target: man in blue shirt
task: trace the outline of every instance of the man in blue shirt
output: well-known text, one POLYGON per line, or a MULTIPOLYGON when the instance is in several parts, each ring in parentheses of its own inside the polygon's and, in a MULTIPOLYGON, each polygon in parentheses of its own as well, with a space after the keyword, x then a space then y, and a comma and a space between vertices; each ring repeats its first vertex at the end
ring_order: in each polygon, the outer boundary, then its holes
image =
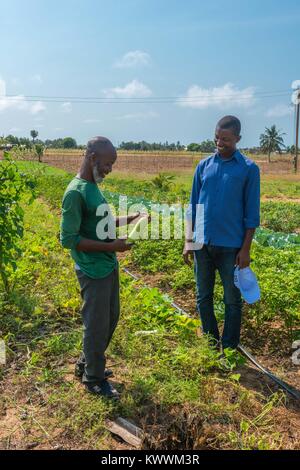
POLYGON ((200 162, 195 170, 190 202, 192 209, 192 222, 193 230, 197 229, 197 204, 202 204, 204 208, 204 244, 202 248, 195 251, 189 248, 192 240, 186 239, 185 247, 183 253, 184 261, 190 265, 189 255, 194 257, 197 290, 197 308, 200 314, 203 329, 204 333, 209 334, 217 345, 220 340, 218 325, 214 312, 213 299, 216 269, 219 271, 224 291, 225 315, 225 320, 222 338, 222 348, 236 348, 239 342, 240 335, 242 302, 239 289, 235 287, 233 274, 236 264, 242 269, 250 265, 250 249, 255 230, 259 225, 260 199, 260 176, 258 166, 239 152, 236 147, 241 138, 240 134, 241 128, 240 120, 233 116, 225 116, 217 124, 215 133, 216 153, 200 162))

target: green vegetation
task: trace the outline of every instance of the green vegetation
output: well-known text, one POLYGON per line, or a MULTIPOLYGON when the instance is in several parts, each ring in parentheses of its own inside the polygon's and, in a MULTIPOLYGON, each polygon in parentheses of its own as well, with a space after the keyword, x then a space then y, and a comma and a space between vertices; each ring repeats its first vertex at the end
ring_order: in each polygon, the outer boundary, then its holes
POLYGON ((285 198, 296 199, 300 199, 300 177, 293 177, 292 175, 286 176, 280 176, 280 178, 272 176, 264 176, 263 174, 261 184, 261 196, 265 199, 271 198, 282 199, 283 203, 285 198))
POLYGON ((42 144, 36 144, 34 148, 36 154, 38 158, 38 161, 41 162, 42 157, 44 153, 44 148, 42 144))
POLYGON ((270 162, 271 153, 277 151, 281 153, 282 149, 285 147, 283 137, 284 133, 282 133, 277 129, 275 125, 272 125, 271 128, 265 128, 265 132, 261 134, 260 139, 260 144, 262 151, 268 154, 268 161, 270 162))
POLYGON ((215 150, 216 146, 215 142, 210 140, 206 140, 199 144, 196 143, 192 143, 187 146, 187 151, 196 152, 213 153, 215 150))
MULTIPOLYGON (((155 288, 148 288, 126 276, 121 274, 121 295, 122 315, 108 354, 110 367, 114 370, 118 387, 122 394, 120 403, 109 403, 86 394, 81 386, 73 377, 73 365, 81 350, 80 294, 69 253, 61 248, 58 237, 61 197, 72 176, 65 172, 38 163, 18 162, 18 171, 29 174, 38 169, 36 188, 38 198, 29 206, 23 198, 24 228, 21 244, 22 255, 18 260, 17 269, 8 272, 11 289, 6 297, 0 292, 0 332, 8 347, 8 364, 1 372, 3 386, 2 401, 7 409, 13 409, 22 416, 23 447, 33 445, 42 448, 58 445, 63 448, 109 449, 117 446, 105 429, 105 420, 121 416, 130 419, 145 429, 144 449, 265 449, 298 448, 300 443, 288 433, 289 414, 282 393, 260 393, 243 383, 243 376, 248 370, 240 361, 240 356, 228 351, 225 361, 220 359, 219 354, 209 348, 206 339, 195 334, 200 320, 183 316, 170 306, 169 297, 155 288)), ((299 320, 299 280, 297 276, 299 254, 296 247, 278 250, 255 243, 253 251, 253 266, 260 279, 263 299, 260 305, 245 308, 246 323, 250 323, 256 333, 255 344, 265 340, 267 330, 272 329, 273 322, 280 322, 280 342, 273 345, 275 351, 279 343, 283 354, 285 345, 284 338, 296 337, 299 320)), ((158 283, 167 287, 169 294, 189 296, 194 283, 192 270, 183 264, 181 258, 182 242, 177 240, 164 241, 145 241, 136 243, 131 258, 122 259, 121 263, 132 265, 142 272, 155 274, 158 283)), ((110 191, 168 201, 171 193, 179 200, 189 197, 174 179, 167 190, 155 187, 150 181, 121 180, 110 177, 105 184, 108 196, 110 191)), ((216 293, 218 317, 222 319, 222 290, 218 280, 216 293)), ((296 224, 293 209, 285 213, 286 223, 296 224)), ((0 445, 7 446, 11 438, 0 441, 0 445)), ((270 227, 274 225, 269 216, 270 227)), ((256 383, 262 379, 257 375, 256 383)))
POLYGON ((37 446, 47 442, 53 434, 68 448, 109 448, 113 445, 105 428, 105 419, 121 415, 138 423, 147 431, 144 448, 204 448, 269 449, 281 447, 281 440, 275 431, 270 433, 265 427, 266 423, 274 423, 277 409, 283 406, 281 395, 275 395, 268 399, 247 390, 239 383, 239 375, 231 373, 236 361, 229 358, 229 367, 224 367, 217 354, 209 348, 206 340, 194 334, 198 321, 179 316, 159 290, 144 287, 122 275, 122 317, 109 351, 109 359, 115 373, 122 385, 122 398, 120 403, 114 404, 89 396, 75 380, 70 378, 74 362, 81 350, 80 301, 78 288, 69 254, 62 250, 57 239, 58 216, 50 212, 46 204, 36 200, 30 209, 26 209, 24 243, 24 255, 12 277, 17 287, 7 303, 1 305, 2 312, 0 328, 9 347, 9 365, 14 364, 20 371, 11 384, 8 379, 2 398, 7 407, 22 410, 23 424, 28 433, 24 440, 29 446, 33 438, 37 446), (22 397, 17 401, 16 393, 10 393, 10 387, 22 390, 22 397), (242 427, 243 440, 239 439, 242 427))
POLYGON ((300 228, 300 204, 291 202, 274 202, 269 201, 267 202, 262 202, 261 207, 261 222, 263 226, 270 229, 275 231, 290 232, 294 232, 295 230, 300 228))
POLYGON ((20 172, 16 164, 10 158, 5 152, 3 161, 0 167, 0 247, 0 271, 3 284, 6 294, 9 290, 9 276, 10 272, 16 270, 17 266, 17 261, 20 257, 22 252, 19 241, 23 235, 23 223, 24 211, 20 204, 21 200, 26 198, 26 203, 30 204, 34 198, 34 179, 29 175, 25 175, 20 172))
POLYGON ((132 151, 181 151, 185 149, 185 145, 181 145, 179 141, 178 140, 176 144, 174 143, 170 143, 167 141, 164 143, 149 143, 145 141, 136 142, 130 141, 128 142, 122 142, 119 146, 120 151, 121 150, 132 151))
POLYGON ((32 139, 33 145, 35 142, 35 140, 38 136, 38 131, 34 130, 31 130, 30 133, 32 139))
POLYGON ((71 137, 68 137, 51 140, 46 138, 45 142, 38 138, 39 133, 34 129, 30 131, 30 135, 32 140, 26 137, 17 137, 13 135, 9 135, 5 137, 0 138, 0 148, 9 145, 13 145, 17 150, 31 149, 37 144, 53 149, 62 149, 66 150, 71 149, 80 149, 84 147, 79 145, 78 146, 75 139, 71 137))
MULTIPOLYGON (((266 235, 259 235, 260 243, 254 243, 252 252, 253 268, 257 274, 261 286, 263 299, 257 306, 245 307, 248 319, 259 325, 266 321, 271 323, 278 320, 283 326, 288 343, 292 337, 297 337, 299 328, 299 302, 297 294, 300 289, 298 272, 300 259, 299 245, 290 245, 284 249, 279 250, 273 247, 263 246, 266 235)), ((144 240, 135 244, 128 261, 140 270, 146 273, 159 274, 159 282, 161 286, 169 287, 174 293, 195 288, 193 269, 183 264, 182 255, 183 242, 179 240, 144 240)), ((132 180, 116 178, 112 175, 107 180, 104 185, 106 195, 113 204, 115 200, 110 191, 121 193, 132 197, 134 202, 136 197, 142 198, 165 202, 188 200, 188 190, 182 188, 173 180, 166 180, 170 185, 162 189, 160 184, 156 187, 152 180, 132 180)), ((269 229, 279 232, 291 232, 300 228, 300 204, 292 203, 267 201, 262 203, 262 224, 269 229)), ((37 191, 55 210, 59 209, 63 193, 71 177, 67 172, 44 166, 44 173, 39 177, 37 191)), ((222 297, 221 281, 217 278, 216 296, 218 316, 222 320, 223 312, 221 305, 222 297)), ((266 190, 273 191, 274 181, 267 180, 266 190)), ((32 164, 20 162, 21 167, 36 168, 37 164, 32 164)), ((288 190, 284 180, 278 184, 284 190, 288 190)), ((154 181, 158 180, 164 183, 165 179, 160 175, 154 181)), ((298 188, 296 180, 292 191, 298 188)))

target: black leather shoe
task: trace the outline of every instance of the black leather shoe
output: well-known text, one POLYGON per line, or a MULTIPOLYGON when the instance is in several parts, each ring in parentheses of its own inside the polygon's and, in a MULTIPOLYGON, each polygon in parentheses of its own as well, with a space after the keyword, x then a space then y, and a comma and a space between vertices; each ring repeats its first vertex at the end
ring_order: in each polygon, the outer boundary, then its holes
MULTIPOLYGON (((75 366, 74 374, 77 378, 81 379, 84 373, 84 366, 81 365, 76 363, 75 366)), ((104 376, 105 379, 107 379, 113 376, 113 371, 110 369, 105 369, 104 376)))
POLYGON ((120 396, 116 389, 106 380, 96 383, 86 383, 84 384, 87 391, 92 394, 111 399, 118 400, 120 399, 120 396))

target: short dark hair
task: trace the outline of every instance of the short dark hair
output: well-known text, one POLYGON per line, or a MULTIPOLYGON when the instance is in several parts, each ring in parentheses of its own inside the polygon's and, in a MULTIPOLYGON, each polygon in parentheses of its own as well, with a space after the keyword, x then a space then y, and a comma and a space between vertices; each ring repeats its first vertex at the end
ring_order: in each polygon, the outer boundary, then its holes
POLYGON ((231 115, 228 115, 219 120, 216 127, 222 129, 231 129, 235 135, 239 136, 241 131, 241 124, 240 120, 236 117, 231 115))

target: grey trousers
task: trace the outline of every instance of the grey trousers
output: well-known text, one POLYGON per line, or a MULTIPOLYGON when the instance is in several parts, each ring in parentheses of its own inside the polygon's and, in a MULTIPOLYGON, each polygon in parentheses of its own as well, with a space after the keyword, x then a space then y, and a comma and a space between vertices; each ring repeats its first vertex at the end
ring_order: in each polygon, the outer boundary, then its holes
POLYGON ((105 352, 109 344, 118 322, 120 313, 119 288, 119 272, 117 267, 114 271, 105 278, 97 279, 93 279, 87 276, 78 269, 76 272, 81 289, 81 294, 83 301, 82 313, 83 327, 83 351, 80 362, 84 366, 83 383, 94 383, 103 380, 106 360, 105 356, 105 352))

